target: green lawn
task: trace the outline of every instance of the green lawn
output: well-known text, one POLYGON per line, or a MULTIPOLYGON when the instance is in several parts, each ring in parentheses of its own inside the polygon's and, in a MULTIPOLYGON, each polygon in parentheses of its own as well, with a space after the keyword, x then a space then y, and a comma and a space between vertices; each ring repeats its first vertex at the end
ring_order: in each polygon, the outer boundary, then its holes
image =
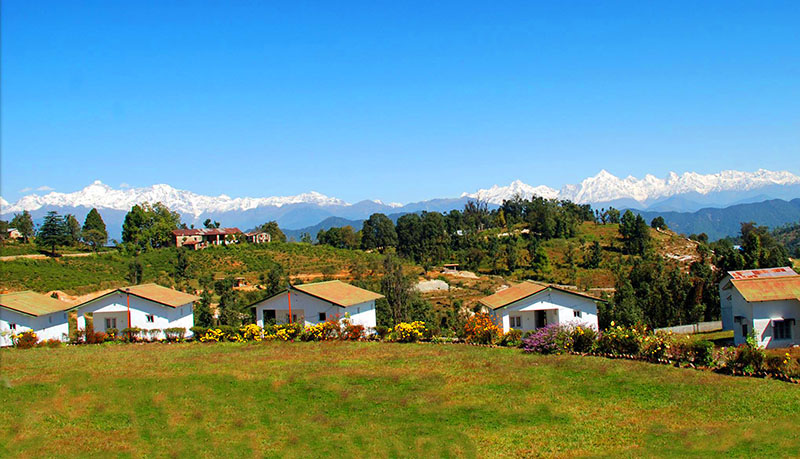
POLYGON ((456 345, 411 345, 380 343, 271 343, 261 344, 178 344, 113 345, 0 351, 3 383, 0 387, 0 457, 149 456, 251 457, 256 456, 332 457, 353 456, 484 456, 577 455, 670 456, 691 455, 786 456, 800 452, 800 387, 778 381, 733 377, 637 362, 590 357, 526 355, 515 349, 495 349, 456 345))

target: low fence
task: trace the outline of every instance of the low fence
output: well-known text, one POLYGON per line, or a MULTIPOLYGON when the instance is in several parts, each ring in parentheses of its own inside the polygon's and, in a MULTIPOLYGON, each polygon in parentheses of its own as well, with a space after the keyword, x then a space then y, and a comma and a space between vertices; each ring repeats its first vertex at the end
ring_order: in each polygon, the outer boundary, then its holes
POLYGON ((673 332, 679 334, 689 334, 707 332, 720 331, 723 329, 721 321, 711 321, 709 322, 701 322, 693 324, 675 326, 656 329, 655 331, 673 332))

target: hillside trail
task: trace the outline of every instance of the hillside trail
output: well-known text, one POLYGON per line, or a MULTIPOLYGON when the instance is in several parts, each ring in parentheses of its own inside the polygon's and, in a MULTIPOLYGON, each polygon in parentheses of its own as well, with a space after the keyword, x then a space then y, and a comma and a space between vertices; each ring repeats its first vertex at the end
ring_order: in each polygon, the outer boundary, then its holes
MULTIPOLYGON (((20 255, 4 256, 0 256, 0 261, 8 261, 25 258, 34 259, 62 258, 65 257, 82 257, 94 255, 91 251, 86 253, 64 254, 57 257, 52 257, 47 255, 41 254, 30 254, 20 255)), ((98 253, 104 253, 103 251, 98 253)))

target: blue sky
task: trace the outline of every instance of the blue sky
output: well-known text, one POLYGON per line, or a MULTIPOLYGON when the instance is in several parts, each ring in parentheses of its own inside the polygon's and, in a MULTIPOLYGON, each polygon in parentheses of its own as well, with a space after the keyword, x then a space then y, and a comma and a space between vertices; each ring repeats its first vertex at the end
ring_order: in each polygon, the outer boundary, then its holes
POLYGON ((256 196, 287 195, 314 190, 350 201, 368 198, 404 202, 448 196, 514 180, 559 187, 606 169, 619 176, 691 171, 776 169, 800 172, 800 2, 595 2, 362 2, 58 2, 11 0, 2 2, 2 197, 13 202, 25 187, 74 191, 98 179, 112 186, 164 183, 201 193, 256 196))

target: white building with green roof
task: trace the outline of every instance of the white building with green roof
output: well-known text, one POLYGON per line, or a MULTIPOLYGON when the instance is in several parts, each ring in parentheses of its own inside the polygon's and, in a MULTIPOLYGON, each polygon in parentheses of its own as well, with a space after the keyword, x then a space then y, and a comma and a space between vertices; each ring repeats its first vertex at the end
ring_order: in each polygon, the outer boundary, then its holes
POLYGON ((73 306, 49 296, 30 291, 23 291, 4 294, 0 294, 0 346, 9 346, 13 345, 12 336, 30 330, 34 331, 40 340, 56 339, 66 341, 69 333, 67 310, 73 306))

